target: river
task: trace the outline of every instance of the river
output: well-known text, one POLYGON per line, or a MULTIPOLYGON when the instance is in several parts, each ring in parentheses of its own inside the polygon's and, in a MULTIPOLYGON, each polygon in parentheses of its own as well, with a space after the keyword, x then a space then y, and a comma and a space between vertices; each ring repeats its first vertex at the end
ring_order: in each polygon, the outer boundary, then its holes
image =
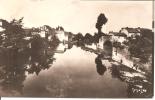
MULTIPOLYGON (((73 48, 69 50, 62 54, 55 54, 56 60, 50 69, 43 71, 42 70, 38 76, 34 74, 32 75, 28 75, 25 81, 24 82, 24 95, 27 96, 35 96, 64 97, 126 97, 126 90, 127 86, 126 83, 122 82, 121 81, 117 79, 113 79, 110 73, 110 71, 106 71, 103 76, 99 75, 96 70, 95 58, 98 56, 95 54, 81 50, 81 49, 74 46, 73 48)), ((111 66, 106 66, 109 67, 111 66)))
POLYGON ((123 65, 112 61, 106 60, 102 60, 102 65, 100 70, 97 70, 99 66, 95 63, 95 59, 99 56, 95 54, 95 53, 83 50, 81 47, 74 46, 68 49, 62 49, 60 43, 56 50, 60 52, 55 52, 54 54, 52 50, 51 56, 39 56, 34 54, 30 56, 24 57, 19 56, 19 58, 17 62, 13 63, 15 65, 13 66, 6 65, 1 66, 1 72, 5 72, 1 74, 0 85, 0 92, 1 96, 7 96, 42 97, 67 97, 90 98, 90 97, 97 98, 118 98, 133 97, 137 96, 136 89, 140 89, 142 96, 146 93, 144 86, 142 86, 146 84, 140 84, 143 82, 148 82, 142 75, 134 71, 124 67, 119 67, 123 65), (132 77, 141 77, 142 82, 134 83, 130 84, 130 81, 137 80, 132 77), (46 67, 46 63, 51 59, 52 61, 46 67), (103 65, 106 70, 102 71, 101 72, 103 65), (16 63, 23 62, 21 65, 16 63), (29 60, 22 60, 27 58, 29 60), (21 66, 19 68, 14 66, 21 66), (58 50, 60 48, 63 50, 58 50), (139 86, 141 88, 136 88, 139 86))

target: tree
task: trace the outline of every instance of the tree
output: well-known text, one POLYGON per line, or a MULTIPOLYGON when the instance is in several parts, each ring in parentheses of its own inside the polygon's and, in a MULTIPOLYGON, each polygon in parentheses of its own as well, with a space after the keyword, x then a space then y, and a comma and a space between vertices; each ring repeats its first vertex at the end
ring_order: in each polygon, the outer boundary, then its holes
POLYGON ((98 30, 98 34, 99 34, 103 33, 101 32, 102 26, 104 24, 106 24, 108 20, 102 12, 98 17, 96 25, 96 27, 98 30))
POLYGON ((78 41, 83 40, 83 36, 82 33, 77 33, 79 34, 75 35, 74 39, 78 41))
POLYGON ((92 35, 90 33, 86 33, 85 38, 90 40, 91 38, 92 40, 92 35))
POLYGON ((87 44, 91 44, 93 41, 93 37, 90 33, 86 33, 85 37, 84 38, 85 43, 87 44))
POLYGON ((2 28, 4 28, 5 29, 4 34, 5 34, 5 38, 3 40, 4 44, 3 45, 4 47, 13 46, 11 47, 16 47, 20 48, 21 45, 20 45, 23 40, 22 40, 24 36, 24 29, 21 27, 23 26, 22 23, 23 18, 22 18, 18 20, 14 19, 13 20, 9 22, 5 20, 1 20, 2 22, 2 28))

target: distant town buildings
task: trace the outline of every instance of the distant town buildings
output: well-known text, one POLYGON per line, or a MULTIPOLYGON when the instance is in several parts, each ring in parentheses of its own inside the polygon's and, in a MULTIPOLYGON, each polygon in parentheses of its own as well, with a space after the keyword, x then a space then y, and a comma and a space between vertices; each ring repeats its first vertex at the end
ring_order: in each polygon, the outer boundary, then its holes
POLYGON ((132 28, 127 27, 123 28, 120 30, 120 33, 124 33, 127 37, 130 37, 135 39, 136 36, 141 36, 141 28, 140 27, 136 28, 132 28))
POLYGON ((61 42, 63 42, 68 41, 68 37, 69 36, 65 35, 65 33, 64 29, 58 26, 56 29, 56 35, 60 41, 61 42))
POLYGON ((60 41, 61 42, 67 42, 72 41, 73 37, 74 37, 72 33, 70 32, 63 31, 65 30, 61 27, 59 25, 56 29, 56 35, 60 41))
POLYGON ((121 44, 125 41, 128 39, 126 39, 127 35, 123 33, 110 31, 109 33, 112 37, 112 41, 116 42, 120 42, 121 44))

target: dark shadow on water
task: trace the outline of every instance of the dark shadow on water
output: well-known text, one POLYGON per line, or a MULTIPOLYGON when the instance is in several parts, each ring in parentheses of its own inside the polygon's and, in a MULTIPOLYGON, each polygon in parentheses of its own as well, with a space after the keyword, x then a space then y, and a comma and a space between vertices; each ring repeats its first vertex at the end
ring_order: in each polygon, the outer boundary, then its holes
MULTIPOLYGON (((28 72, 28 74, 36 73, 37 75, 39 74, 41 70, 49 69, 55 60, 54 56, 54 52, 49 54, 46 52, 48 51, 47 48, 49 46, 48 42, 41 38, 37 36, 31 41, 31 48, 24 48, 21 50, 15 47, 7 49, 5 48, 1 48, 0 51, 0 85, 2 88, 2 89, 6 95, 3 96, 7 96, 12 95, 17 96, 21 96, 23 92, 23 87, 24 87, 23 83, 26 78, 26 72, 28 72), (6 94, 7 93, 9 94, 6 94)), ((50 44, 51 49, 49 50, 51 51, 56 49, 58 45, 58 43, 57 43, 52 44, 54 45, 50 44)))
POLYGON ((102 64, 102 59, 101 61, 102 56, 100 55, 98 55, 95 60, 97 71, 99 75, 104 75, 105 71, 107 70, 105 66, 102 64))

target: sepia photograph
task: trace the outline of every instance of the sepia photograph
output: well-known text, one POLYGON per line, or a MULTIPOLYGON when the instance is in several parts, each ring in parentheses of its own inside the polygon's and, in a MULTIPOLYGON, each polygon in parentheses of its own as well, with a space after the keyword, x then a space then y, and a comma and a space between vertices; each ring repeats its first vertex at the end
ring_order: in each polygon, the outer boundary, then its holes
POLYGON ((0 97, 21 97, 28 98, 32 97, 41 98, 152 98, 154 95, 154 0, 135 0, 88 0, 0 0, 0 97))

